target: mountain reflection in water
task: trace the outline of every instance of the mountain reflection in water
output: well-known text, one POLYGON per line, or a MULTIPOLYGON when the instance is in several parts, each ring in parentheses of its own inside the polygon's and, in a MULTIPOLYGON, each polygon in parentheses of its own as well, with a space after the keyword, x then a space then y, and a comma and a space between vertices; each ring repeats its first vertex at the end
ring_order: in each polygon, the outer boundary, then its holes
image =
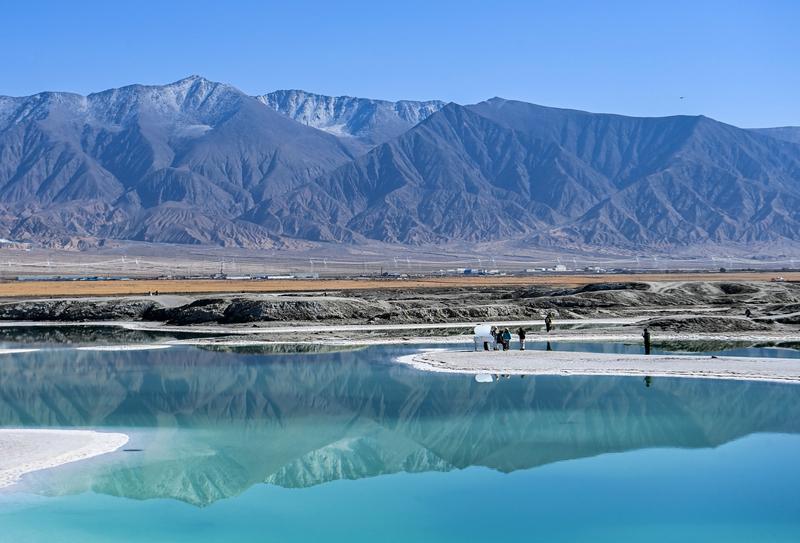
POLYGON ((5 325, 0 325, 0 344, 11 347, 18 346, 28 347, 33 346, 76 345, 113 345, 157 342, 170 340, 193 339, 200 337, 216 337, 224 334, 189 331, 163 331, 130 329, 110 324, 106 325, 91 324, 47 325, 26 326, 22 325, 5 325))
POLYGON ((142 452, 116 453, 103 462, 63 470, 60 475, 32 477, 37 491, 48 495, 89 491, 138 499, 171 498, 202 506, 237 494, 260 482, 291 487, 306 487, 340 479, 356 479, 400 472, 445 471, 480 465, 507 473, 563 460, 650 447, 713 447, 754 432, 800 432, 799 389, 791 385, 694 379, 653 379, 649 387, 639 378, 591 377, 514 377, 482 385, 471 376, 427 373, 391 363, 392 358, 412 351, 406 347, 377 347, 354 351, 294 355, 225 353, 193 348, 127 352, 44 351, 4 357, 0 365, 0 426, 117 428, 132 434, 131 447, 142 452))

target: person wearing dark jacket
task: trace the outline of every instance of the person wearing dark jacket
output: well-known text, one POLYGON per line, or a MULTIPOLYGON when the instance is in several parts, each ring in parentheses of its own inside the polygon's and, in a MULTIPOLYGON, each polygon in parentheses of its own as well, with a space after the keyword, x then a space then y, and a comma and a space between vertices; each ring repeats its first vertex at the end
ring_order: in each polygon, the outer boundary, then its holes
POLYGON ((547 313, 549 314, 546 317, 544 323, 545 321, 546 332, 548 333, 552 330, 553 326, 553 320, 551 314, 547 313))
POLYGON ((651 335, 649 329, 645 328, 642 335, 644 342, 644 346, 646 356, 651 354, 651 335))
POLYGON ((520 350, 524 351, 525 349, 526 329, 522 327, 520 327, 517 332, 517 334, 519 338, 520 346, 520 350))

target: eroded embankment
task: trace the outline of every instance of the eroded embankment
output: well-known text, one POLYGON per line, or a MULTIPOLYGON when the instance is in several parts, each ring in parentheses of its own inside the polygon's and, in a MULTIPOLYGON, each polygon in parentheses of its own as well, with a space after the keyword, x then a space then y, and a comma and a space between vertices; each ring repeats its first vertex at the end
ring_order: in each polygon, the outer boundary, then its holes
POLYGON ((13 321, 85 322, 90 321, 156 321, 178 326, 209 324, 245 325, 251 323, 385 324, 508 321, 529 321, 550 314, 559 319, 624 317, 648 315, 654 318, 679 314, 715 313, 712 317, 693 322, 655 321, 653 326, 668 328, 683 327, 698 331, 762 330, 783 325, 796 325, 800 316, 800 285, 785 283, 683 282, 622 282, 593 284, 575 288, 558 288, 529 285, 481 288, 412 289, 330 291, 301 294, 230 294, 213 296, 179 297, 161 296, 122 298, 16 300, 0 303, 0 320, 13 321), (741 320, 747 309, 752 313, 748 321, 741 320), (735 317, 739 320, 720 321, 735 317))

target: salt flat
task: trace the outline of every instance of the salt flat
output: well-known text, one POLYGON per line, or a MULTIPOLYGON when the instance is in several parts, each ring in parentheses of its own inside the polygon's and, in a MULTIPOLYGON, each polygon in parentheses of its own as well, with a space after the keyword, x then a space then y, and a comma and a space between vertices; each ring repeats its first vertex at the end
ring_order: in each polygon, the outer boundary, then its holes
POLYGON ((631 355, 596 353, 539 351, 482 351, 476 352, 430 350, 398 358, 398 361, 424 370, 476 374, 553 375, 604 375, 709 378, 800 383, 800 360, 777 358, 691 356, 683 355, 631 355))
POLYGON ((90 458, 115 451, 127 443, 129 438, 126 434, 89 431, 85 430, 17 429, 0 429, 0 488, 11 485, 28 473, 90 458))

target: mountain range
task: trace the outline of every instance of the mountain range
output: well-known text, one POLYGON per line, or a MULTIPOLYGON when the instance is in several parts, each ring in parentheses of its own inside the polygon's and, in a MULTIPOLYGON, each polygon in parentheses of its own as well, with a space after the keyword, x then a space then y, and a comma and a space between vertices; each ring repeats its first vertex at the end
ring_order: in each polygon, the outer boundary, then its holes
POLYGON ((259 248, 325 242, 364 244, 375 242, 416 245, 510 241, 527 246, 663 250, 712 244, 754 246, 800 242, 800 128, 742 129, 701 116, 642 118, 560 109, 498 98, 471 105, 322 96, 292 89, 252 97, 231 86, 194 76, 163 86, 134 85, 87 95, 48 92, 22 98, 0 97, 0 237, 58 247, 90 247, 114 240, 259 248))

